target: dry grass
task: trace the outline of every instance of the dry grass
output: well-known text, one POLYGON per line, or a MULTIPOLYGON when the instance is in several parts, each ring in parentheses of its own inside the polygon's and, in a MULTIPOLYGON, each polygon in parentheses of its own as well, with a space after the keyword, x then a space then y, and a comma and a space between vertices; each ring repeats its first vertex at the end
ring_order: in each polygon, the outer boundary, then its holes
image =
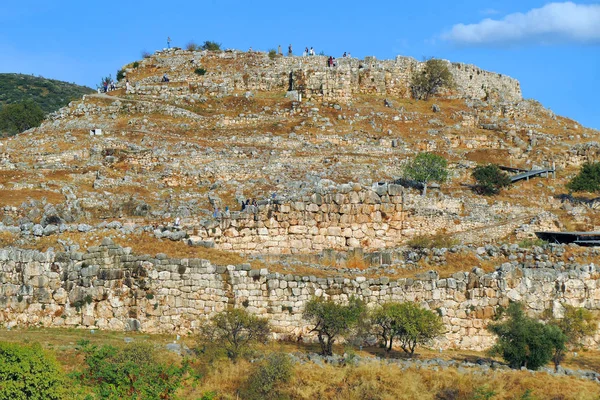
MULTIPOLYGON (((335 367, 330 365, 304 364, 295 364, 291 381, 285 384, 281 391, 291 399, 338 399, 342 400, 367 399, 475 399, 477 394, 494 392, 492 399, 519 399, 527 393, 534 399, 588 400, 597 399, 600 394, 600 384, 571 377, 555 377, 541 373, 532 374, 528 371, 504 371, 492 370, 485 374, 480 374, 449 368, 438 371, 412 368, 403 370, 396 366, 374 362, 356 367, 335 367)), ((117 347, 124 346, 124 337, 130 337, 137 341, 151 342, 158 347, 163 347, 174 338, 166 335, 97 331, 93 334, 83 329, 28 329, 0 330, 0 341, 25 343, 38 342, 46 348, 53 350, 66 372, 83 369, 83 359, 75 351, 76 343, 84 338, 97 345, 108 344, 117 347)), ((200 376, 198 382, 186 381, 178 393, 179 398, 200 398, 207 392, 217 392, 217 399, 237 399, 237 393, 252 373, 254 365, 244 359, 235 364, 225 360, 211 360, 206 357, 192 358, 192 366, 200 376)), ((318 347, 314 344, 273 343, 259 348, 260 354, 274 351, 295 352, 314 352, 318 347)), ((470 351, 447 351, 441 354, 420 348, 420 358, 468 359, 473 360, 486 355, 470 351)), ((586 368, 600 368, 600 352, 585 352, 576 358, 570 357, 565 364, 569 367, 586 368)), ((178 363, 181 359, 174 354, 159 351, 159 358, 163 361, 178 363)), ((373 354, 367 351, 359 351, 360 357, 368 357, 373 354)), ((193 336, 182 340, 193 347, 193 336)), ((342 347, 336 347, 335 352, 343 352, 342 347)))
POLYGON ((60 203, 65 199, 63 195, 59 193, 47 190, 25 189, 20 190, 8 189, 0 189, 0 205, 3 206, 7 205, 12 206, 18 206, 29 199, 40 200, 45 198, 47 202, 54 204, 60 203))
MULTIPOLYGON (((134 254, 146 254, 155 255, 158 253, 163 253, 170 257, 177 258, 196 258, 209 260, 212 263, 219 265, 240 264, 248 261, 246 258, 235 253, 214 249, 202 247, 193 247, 188 245, 181 241, 172 241, 159 239, 152 235, 145 234, 139 235, 130 235, 124 239, 120 238, 114 238, 115 243, 124 247, 131 247, 134 254)), ((262 263, 254 261, 251 264, 256 268, 262 268, 262 263)))

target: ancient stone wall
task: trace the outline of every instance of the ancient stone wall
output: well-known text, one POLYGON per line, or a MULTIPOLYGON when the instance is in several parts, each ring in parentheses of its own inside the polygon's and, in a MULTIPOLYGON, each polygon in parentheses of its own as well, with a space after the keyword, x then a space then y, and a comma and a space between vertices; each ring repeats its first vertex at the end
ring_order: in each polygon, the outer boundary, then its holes
MULTIPOLYGON (((492 209, 481 199, 456 199, 432 192, 428 197, 422 197, 417 191, 407 189, 400 185, 383 183, 368 188, 357 184, 345 184, 319 190, 315 193, 294 198, 261 201, 257 207, 250 207, 241 212, 219 212, 216 218, 200 221, 198 228, 192 235, 191 242, 237 252, 283 254, 317 253, 327 249, 348 250, 360 247, 369 252, 398 246, 415 236, 442 232, 449 234, 465 232, 463 239, 469 242, 468 233, 472 232, 480 241, 482 233, 490 240, 508 235, 524 221, 515 217, 507 221, 498 220, 495 216, 506 214, 503 208, 508 206, 498 202, 492 209)), ((512 207, 513 217, 521 212, 512 207)))
POLYGON ((436 346, 448 348, 481 349, 491 346, 492 338, 484 328, 501 306, 506 306, 510 300, 524 302, 530 312, 539 313, 550 308, 560 318, 563 303, 594 310, 600 309, 600 292, 596 267, 592 264, 570 269, 547 262, 547 268, 523 268, 517 261, 503 264, 496 272, 485 274, 479 269, 442 278, 432 271, 417 278, 392 279, 385 277, 373 279, 358 276, 353 278, 286 275, 270 272, 266 269, 254 270, 247 264, 236 266, 216 266, 205 260, 191 259, 169 259, 166 255, 137 256, 105 239, 101 246, 89 248, 86 252, 41 252, 11 248, 0 249, 0 323, 5 326, 80 327, 119 330, 139 330, 151 333, 185 333, 195 331, 207 317, 228 307, 244 307, 251 313, 267 317, 280 338, 307 334, 311 325, 301 317, 305 304, 316 295, 343 301, 354 295, 364 299, 371 308, 386 301, 412 301, 440 313, 446 326, 446 333, 436 346))
MULTIPOLYGON (((159 96, 168 95, 173 98, 194 94, 222 95, 238 90, 277 91, 297 90, 305 97, 315 97, 331 101, 350 101, 355 94, 369 93, 410 98, 410 84, 413 74, 422 70, 424 63, 408 57, 399 56, 393 60, 378 60, 374 57, 367 57, 363 60, 352 58, 338 58, 336 67, 327 67, 327 56, 296 57, 276 57, 272 60, 264 53, 247 53, 232 51, 218 53, 208 52, 192 52, 180 50, 169 50, 155 55, 141 62, 142 67, 168 69, 171 82, 161 85, 162 74, 153 75, 132 83, 131 93, 159 96), (193 72, 200 65, 206 66, 207 74, 200 76, 193 72)), ((473 65, 447 62, 456 84, 456 92, 459 96, 480 99, 494 97, 514 102, 522 100, 520 85, 517 80, 503 75, 483 70, 473 65)))

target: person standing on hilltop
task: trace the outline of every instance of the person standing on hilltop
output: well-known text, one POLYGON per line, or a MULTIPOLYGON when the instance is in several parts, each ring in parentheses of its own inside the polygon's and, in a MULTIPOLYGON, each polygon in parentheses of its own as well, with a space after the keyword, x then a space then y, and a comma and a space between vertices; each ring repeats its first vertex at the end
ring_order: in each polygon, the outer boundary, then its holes
POLYGON ((278 45, 278 50, 277 54, 280 55, 282 55, 282 50, 281 45, 278 45))
POLYGON ((304 54, 303 52, 303 57, 306 57, 309 53, 308 47, 305 47, 304 54))
POLYGON ((288 56, 292 56, 293 54, 292 47, 291 43, 288 47, 288 56))

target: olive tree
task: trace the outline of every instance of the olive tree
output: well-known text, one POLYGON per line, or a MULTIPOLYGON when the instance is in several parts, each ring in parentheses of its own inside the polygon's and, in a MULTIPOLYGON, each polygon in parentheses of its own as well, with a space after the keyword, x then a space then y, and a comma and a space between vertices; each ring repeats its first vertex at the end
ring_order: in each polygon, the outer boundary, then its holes
POLYGON ((314 298, 307 303, 303 314, 305 319, 313 322, 314 327, 310 332, 316 332, 321 349, 321 355, 332 355, 333 344, 339 337, 349 333, 352 328, 357 325, 361 317, 365 311, 365 303, 353 296, 346 305, 339 304, 330 299, 314 298))
POLYGON ((201 327, 200 338, 200 342, 205 345, 209 344, 215 346, 224 350, 229 358, 235 362, 241 356, 247 353, 251 348, 253 344, 266 341, 270 332, 269 324, 267 320, 250 314, 244 309, 228 309, 215 315, 205 324, 201 327))
POLYGON ((410 85, 412 94, 415 99, 419 100, 423 99, 426 100, 431 96, 437 93, 440 88, 445 87, 450 88, 454 86, 454 82, 453 77, 448 68, 448 62, 435 58, 431 58, 425 61, 424 66, 421 71, 416 72, 413 76, 410 85))
POLYGON ((511 368, 519 368, 523 367, 534 370, 546 364, 552 359, 555 352, 564 350, 567 338, 557 326, 550 324, 545 324, 525 315, 522 304, 517 303, 511 303, 506 311, 507 317, 504 321, 488 325, 488 330, 499 337, 497 342, 491 350, 492 354, 499 354, 508 362, 511 368))
POLYGON ((564 358, 567 347, 573 349, 577 349, 583 346, 583 339, 594 334, 598 327, 598 322, 596 317, 588 310, 584 308, 580 308, 569 305, 563 305, 564 309, 563 319, 557 319, 549 318, 548 323, 555 326, 565 335, 566 339, 565 346, 559 346, 555 348, 552 359, 557 369, 564 358))
POLYGON ((426 197, 428 183, 433 182, 444 183, 448 177, 447 160, 436 154, 428 152, 421 152, 412 160, 407 163, 404 168, 404 175, 408 178, 423 184, 423 190, 422 195, 426 197))

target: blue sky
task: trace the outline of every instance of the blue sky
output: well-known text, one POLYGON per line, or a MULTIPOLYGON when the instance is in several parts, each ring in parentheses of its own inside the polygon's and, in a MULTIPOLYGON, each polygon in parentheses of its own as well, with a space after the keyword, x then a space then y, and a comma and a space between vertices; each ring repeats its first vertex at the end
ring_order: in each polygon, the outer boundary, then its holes
POLYGON ((222 43, 224 48, 267 50, 280 44, 285 49, 291 42, 297 55, 306 45, 337 57, 347 50, 355 57, 373 55, 381 59, 392 58, 399 54, 420 58, 433 56, 468 63, 517 78, 521 83, 524 97, 538 100, 558 114, 573 118, 585 125, 600 129, 598 93, 600 88, 600 3, 588 1, 554 3, 524 0, 485 1, 465 0, 458 2, 423 0, 415 2, 391 1, 322 1, 306 0, 301 2, 204 0, 195 2, 178 0, 111 3, 102 1, 67 1, 5 0, 0 3, 0 72, 17 72, 39 75, 95 87, 102 77, 115 72, 124 64, 140 58, 143 50, 152 52, 166 46, 166 37, 170 36, 175 46, 184 47, 191 39, 197 43, 212 40, 222 43))

